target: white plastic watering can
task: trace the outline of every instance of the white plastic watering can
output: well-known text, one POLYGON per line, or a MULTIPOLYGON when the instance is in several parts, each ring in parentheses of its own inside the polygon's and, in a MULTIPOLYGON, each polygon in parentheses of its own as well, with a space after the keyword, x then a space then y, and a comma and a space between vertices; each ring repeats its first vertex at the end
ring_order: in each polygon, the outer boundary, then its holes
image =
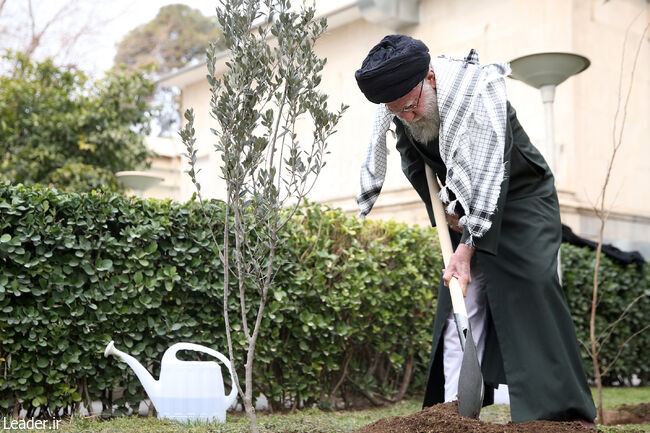
POLYGON ((226 411, 235 401, 237 396, 237 388, 233 386, 229 395, 225 395, 223 380, 220 365, 213 361, 181 361, 175 355, 180 350, 189 350, 202 352, 218 358, 230 371, 231 381, 234 385, 233 370, 230 361, 224 355, 210 348, 191 343, 177 343, 168 348, 164 354, 162 360, 159 380, 155 380, 147 370, 133 357, 116 349, 112 340, 105 349, 104 356, 114 355, 119 357, 132 368, 141 382, 158 413, 158 418, 167 418, 179 420, 210 420, 214 419, 225 423, 226 411))

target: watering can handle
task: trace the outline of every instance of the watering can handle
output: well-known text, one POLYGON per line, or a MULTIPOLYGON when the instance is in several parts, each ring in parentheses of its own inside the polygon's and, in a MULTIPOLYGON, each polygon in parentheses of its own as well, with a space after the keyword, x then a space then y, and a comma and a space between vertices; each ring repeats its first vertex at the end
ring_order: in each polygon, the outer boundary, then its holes
POLYGON ((227 367, 230 373, 232 388, 230 394, 226 397, 231 398, 237 393, 232 365, 229 359, 219 352, 210 348, 200 345, 192 343, 176 343, 167 349, 164 354, 161 363, 163 363, 171 358, 177 361, 176 353, 181 350, 189 350, 202 352, 217 358, 227 367))

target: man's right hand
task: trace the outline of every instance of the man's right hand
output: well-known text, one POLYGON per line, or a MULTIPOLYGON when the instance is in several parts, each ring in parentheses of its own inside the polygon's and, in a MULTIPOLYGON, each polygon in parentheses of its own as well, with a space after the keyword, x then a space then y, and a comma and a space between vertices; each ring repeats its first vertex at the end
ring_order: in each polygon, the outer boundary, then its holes
POLYGON ((467 286, 471 281, 471 274, 470 267, 471 259, 474 253, 474 248, 473 248, 461 243, 451 257, 448 266, 443 271, 443 279, 446 286, 449 286, 449 283, 452 277, 455 277, 458 281, 464 296, 467 294, 467 286))

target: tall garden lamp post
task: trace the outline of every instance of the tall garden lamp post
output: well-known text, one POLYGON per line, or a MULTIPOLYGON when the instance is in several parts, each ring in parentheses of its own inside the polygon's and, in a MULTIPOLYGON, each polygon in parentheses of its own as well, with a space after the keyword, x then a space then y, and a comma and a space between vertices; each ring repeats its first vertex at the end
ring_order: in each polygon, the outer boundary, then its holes
POLYGON ((142 197, 143 192, 164 180, 162 177, 156 176, 149 173, 138 171, 123 171, 115 173, 115 175, 119 183, 131 190, 138 197, 142 197))
POLYGON ((510 77, 523 82, 541 91, 544 108, 544 114, 546 129, 546 137, 545 150, 551 170, 555 175, 555 142, 553 134, 553 102, 555 98, 555 87, 573 75, 578 74, 588 68, 591 63, 588 58, 578 54, 568 53, 538 53, 520 57, 510 61, 510 67, 512 71, 510 77))
MULTIPOLYGON (((568 78, 581 72, 589 67, 590 61, 585 57, 577 54, 557 52, 548 52, 528 55, 517 58, 510 62, 512 72, 510 76, 540 90, 545 113, 545 126, 546 132, 545 151, 550 169, 557 178, 556 169, 556 151, 554 137, 553 105, 556 86, 562 83, 568 78)), ((562 279, 560 252, 558 250, 558 275, 561 283, 562 279)))

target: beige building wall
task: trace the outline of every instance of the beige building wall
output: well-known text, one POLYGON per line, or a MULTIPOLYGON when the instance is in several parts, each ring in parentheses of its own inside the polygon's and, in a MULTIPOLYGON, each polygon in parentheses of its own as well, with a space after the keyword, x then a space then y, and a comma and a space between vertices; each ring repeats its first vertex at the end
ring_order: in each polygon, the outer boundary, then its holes
POLYGON ((576 173, 575 190, 578 206, 564 213, 577 222, 571 224, 578 232, 590 237, 596 237, 601 226, 591 211, 592 205, 599 197, 612 151, 615 136, 618 141, 621 122, 614 135, 614 117, 619 100, 618 91, 618 80, 622 75, 621 118, 626 92, 630 95, 621 147, 616 157, 605 202, 613 212, 606 226, 605 236, 622 248, 641 249, 647 259, 650 254, 650 34, 641 35, 650 18, 650 3, 642 1, 573 2, 573 42, 575 49, 591 59, 592 65, 584 74, 584 80, 576 80, 575 99, 576 120, 573 138, 578 151, 576 160, 566 164, 576 173), (640 48, 635 75, 630 88, 630 79, 635 51, 640 48), (625 44, 625 33, 629 26, 629 35, 625 44))
MULTIPOLYGON (((354 80, 354 73, 371 47, 387 34, 404 33, 425 41, 433 56, 440 54, 462 57, 475 47, 482 63, 508 61, 527 54, 551 51, 575 52, 591 59, 590 68, 558 86, 555 99, 556 178, 564 221, 578 234, 594 237, 599 226, 592 209, 603 183, 612 146, 612 130, 618 95, 621 55, 625 53, 623 88, 627 89, 633 57, 645 25, 650 19, 650 5, 644 0, 483 0, 421 0, 419 4, 419 23, 398 30, 368 21, 353 1, 339 1, 336 10, 328 12, 329 30, 316 44, 317 54, 328 59, 320 90, 329 95, 329 108, 335 110, 343 103, 350 106, 329 143, 328 163, 311 194, 310 199, 331 204, 356 213, 354 197, 358 191, 359 168, 365 155, 375 106, 363 97, 354 80), (626 30, 632 21, 625 49, 623 45, 626 30)), ((642 250, 646 257, 650 255, 650 36, 647 32, 640 45, 640 54, 628 107, 623 141, 612 174, 606 202, 612 211, 605 238, 623 248, 642 250)), ((213 151, 214 138, 209 129, 217 124, 209 115, 209 90, 205 77, 207 69, 202 66, 187 69, 165 79, 163 84, 179 86, 182 91, 182 109, 194 107, 203 190, 208 196, 223 197, 224 185, 220 177, 219 158, 213 151)), ((428 224, 425 208, 401 172, 399 155, 389 134, 389 156, 387 178, 381 195, 369 217, 392 218, 413 223, 428 224)), ((531 140, 541 148, 545 138, 544 112, 539 91, 515 80, 507 79, 509 98, 531 140)), ((187 200, 194 193, 188 175, 182 174, 176 199, 187 200)), ((224 59, 220 60, 221 70, 225 71, 224 59)))
POLYGON ((184 182, 181 170, 180 142, 172 138, 155 137, 151 136, 145 139, 145 144, 157 155, 152 162, 152 166, 147 173, 163 179, 161 182, 146 190, 143 194, 146 197, 151 197, 161 199, 168 198, 179 201, 185 199, 180 189, 184 182))

